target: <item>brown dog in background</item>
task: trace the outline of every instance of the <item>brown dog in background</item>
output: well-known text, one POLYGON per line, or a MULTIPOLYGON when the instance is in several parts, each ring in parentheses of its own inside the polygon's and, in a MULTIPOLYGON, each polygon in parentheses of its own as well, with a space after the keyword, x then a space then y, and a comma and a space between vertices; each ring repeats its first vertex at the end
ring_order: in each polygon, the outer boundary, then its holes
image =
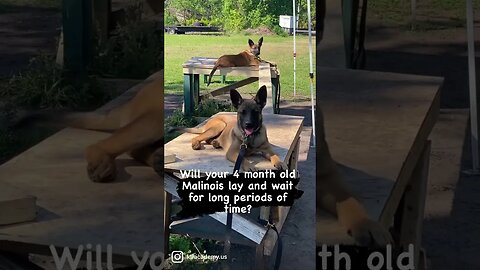
POLYGON ((248 41, 249 49, 242 52, 236 55, 224 55, 217 59, 213 68, 209 76, 209 80, 208 81, 207 86, 210 85, 212 77, 215 72, 218 68, 227 67, 252 66, 258 66, 260 63, 259 57, 261 48, 263 41, 263 37, 261 37, 256 45, 250 38, 248 41))

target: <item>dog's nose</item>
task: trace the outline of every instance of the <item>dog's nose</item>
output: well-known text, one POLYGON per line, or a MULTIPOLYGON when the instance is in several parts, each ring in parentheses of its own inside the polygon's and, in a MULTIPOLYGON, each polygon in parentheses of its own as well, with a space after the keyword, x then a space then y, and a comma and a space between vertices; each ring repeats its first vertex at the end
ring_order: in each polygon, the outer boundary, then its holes
POLYGON ((245 122, 245 127, 248 128, 253 128, 254 127, 253 123, 247 122, 246 124, 245 122))

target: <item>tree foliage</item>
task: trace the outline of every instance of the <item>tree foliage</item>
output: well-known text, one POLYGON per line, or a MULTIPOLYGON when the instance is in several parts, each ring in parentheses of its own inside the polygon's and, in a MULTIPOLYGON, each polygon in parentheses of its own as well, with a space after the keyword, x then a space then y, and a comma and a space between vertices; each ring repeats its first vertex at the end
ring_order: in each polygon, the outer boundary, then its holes
MULTIPOLYGON (((201 22, 207 25, 221 26, 228 31, 236 31, 263 26, 271 28, 278 26, 279 15, 292 15, 292 1, 288 0, 167 0, 165 3, 166 12, 165 17, 165 24, 170 25, 175 24, 190 25, 196 22, 201 22)), ((307 28, 307 0, 297 0, 297 4, 300 8, 299 25, 300 28, 307 28)), ((315 0, 311 1, 312 22, 315 26, 315 0)))

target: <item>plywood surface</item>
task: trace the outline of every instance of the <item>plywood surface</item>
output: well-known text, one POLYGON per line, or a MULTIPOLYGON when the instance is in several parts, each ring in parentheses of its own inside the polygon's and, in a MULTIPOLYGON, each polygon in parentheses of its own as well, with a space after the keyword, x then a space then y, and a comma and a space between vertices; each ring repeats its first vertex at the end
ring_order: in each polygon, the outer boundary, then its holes
MULTIPOLYGON (((406 172, 413 170, 412 166, 420 156, 421 149, 435 122, 438 111, 439 89, 443 81, 442 78, 399 74, 349 70, 320 68, 318 72, 318 93, 319 103, 324 114, 326 137, 333 157, 337 162, 349 185, 367 207, 369 213, 373 219, 379 220, 382 215, 387 216, 385 210, 387 205, 395 205, 396 200, 390 199, 401 194, 401 183, 405 182, 406 172)), ((333 217, 321 210, 317 210, 317 243, 351 243, 351 239, 344 233, 345 229, 340 227, 333 217)))
MULTIPOLYGON (((184 133, 165 145, 165 154, 175 154, 177 159, 174 163, 165 164, 165 169, 169 171, 178 172, 181 170, 199 170, 202 172, 210 171, 223 172, 229 172, 233 171, 233 163, 227 160, 223 149, 215 149, 210 145, 204 145, 202 150, 193 150, 191 147, 191 139, 199 134, 184 133)), ((274 152, 279 156, 281 160, 287 161, 294 147, 293 143, 296 137, 298 137, 301 131, 303 121, 303 117, 295 116, 266 114, 262 117, 267 130, 267 135, 270 143, 272 144, 274 152)), ((257 157, 248 157, 248 159, 254 161, 256 167, 266 169, 273 169, 273 166, 267 160, 259 156, 257 157)), ((235 113, 218 113, 221 114, 237 114, 235 113)))

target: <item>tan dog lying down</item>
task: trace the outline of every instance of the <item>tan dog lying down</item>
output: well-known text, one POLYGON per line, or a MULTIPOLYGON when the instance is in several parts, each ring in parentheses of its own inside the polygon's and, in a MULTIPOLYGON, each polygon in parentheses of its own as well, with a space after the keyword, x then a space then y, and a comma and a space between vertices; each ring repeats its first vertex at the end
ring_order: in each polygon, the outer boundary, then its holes
POLYGON ((146 79, 145 83, 134 97, 128 102, 105 113, 99 112, 82 112, 66 113, 60 117, 56 114, 48 113, 37 113, 26 117, 22 122, 26 120, 37 120, 60 123, 67 126, 76 128, 111 132, 112 135, 87 147, 85 153, 88 175, 91 180, 97 182, 114 181, 116 174, 115 158, 124 153, 128 153, 135 159, 152 167, 159 173, 163 173, 163 153, 164 117, 163 113, 164 103, 164 79, 162 70, 146 79))

